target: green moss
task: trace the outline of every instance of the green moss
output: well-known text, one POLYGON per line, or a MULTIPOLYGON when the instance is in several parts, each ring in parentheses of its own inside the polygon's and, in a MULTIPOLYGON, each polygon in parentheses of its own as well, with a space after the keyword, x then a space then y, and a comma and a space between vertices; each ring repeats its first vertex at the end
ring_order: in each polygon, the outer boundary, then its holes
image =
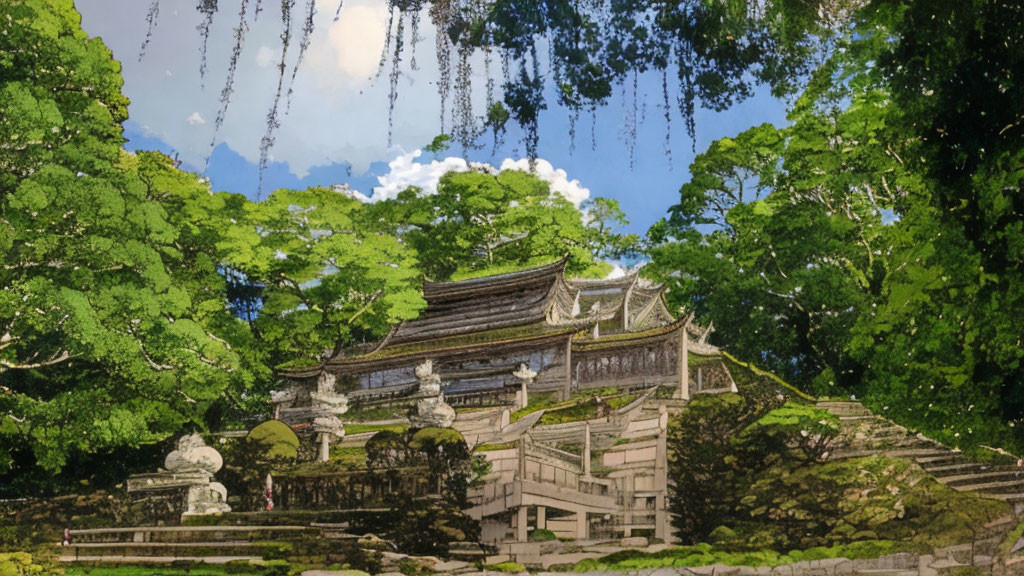
POLYGON ((280 470, 276 473, 287 476, 308 476, 334 474, 341 472, 347 472, 366 468, 367 456, 364 446, 333 446, 330 452, 330 459, 326 462, 306 462, 280 470))
POLYGON ((404 406, 392 406, 370 407, 354 409, 346 413, 343 418, 345 422, 371 422, 385 420, 391 420, 401 418, 406 415, 406 409, 404 406))
POLYGON ((1001 544, 999 550, 999 555, 1004 558, 1008 558, 1009 554, 1013 547, 1024 534, 1024 522, 1022 522, 1009 532, 1004 540, 1001 544))
POLYGON ((352 435, 362 433, 384 431, 391 431, 397 433, 402 433, 409 429, 409 425, 405 423, 391 424, 371 424, 351 423, 345 425, 345 432, 352 435))
POLYGON ((436 350, 459 348, 485 344, 496 344, 565 332, 568 336, 569 329, 552 327, 543 322, 478 332, 467 334, 385 347, 377 351, 359 357, 359 359, 377 359, 428 352, 436 350))
POLYGON ((474 448, 474 452, 482 452, 502 450, 514 448, 516 446, 516 442, 512 441, 510 442, 501 443, 483 444, 479 445, 474 448))
POLYGON ((514 573, 525 572, 526 570, 525 566, 514 562, 505 562, 497 564, 487 565, 484 568, 491 571, 506 573, 514 573))
POLYGON ((442 428, 428 427, 416 431, 409 442, 410 447, 418 450, 428 445, 438 445, 459 443, 464 442, 464 438, 461 433, 454 429, 450 428, 442 428))
POLYGON ((525 407, 510 414, 510 421, 514 422, 532 413, 542 410, 554 409, 558 407, 571 406, 577 401, 573 399, 562 402, 556 402, 554 394, 548 393, 539 393, 530 395, 529 400, 529 404, 525 407))
MULTIPOLYGON (((541 418, 539 423, 543 425, 552 425, 593 419, 597 417, 597 410, 598 406, 596 397, 580 397, 570 403, 547 410, 541 418)), ((627 405, 639 397, 634 394, 626 394, 604 399, 607 404, 608 410, 615 410, 627 405)))
POLYGON ((626 550, 596 559, 583 560, 572 567, 575 572, 615 571, 631 571, 663 567, 690 567, 720 564, 731 566, 767 566, 771 567, 804 561, 834 558, 846 558, 850 559, 869 558, 916 549, 911 545, 897 542, 876 540, 826 547, 818 547, 784 553, 773 550, 759 550, 734 552, 707 544, 675 547, 653 553, 636 550, 626 550))
POLYGON ((738 386, 740 386, 740 381, 744 379, 743 371, 748 371, 754 375, 767 378, 783 388, 785 392, 803 400, 811 402, 817 401, 814 397, 798 389, 794 386, 786 382, 775 374, 761 369, 750 363, 742 362, 727 352, 722 351, 722 355, 727 360, 726 364, 738 386))

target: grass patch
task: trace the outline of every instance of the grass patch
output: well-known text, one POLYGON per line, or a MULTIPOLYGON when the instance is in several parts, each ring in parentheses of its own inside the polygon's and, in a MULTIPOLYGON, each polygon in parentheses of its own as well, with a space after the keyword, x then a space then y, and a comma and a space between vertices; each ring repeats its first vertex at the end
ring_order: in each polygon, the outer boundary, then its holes
POLYGON ((571 400, 560 402, 556 402, 554 394, 546 393, 539 393, 529 395, 529 404, 525 407, 510 414, 510 422, 514 422, 534 412, 573 405, 576 400, 571 400))
POLYGON ((369 422, 402 418, 406 416, 406 408, 401 406, 380 406, 371 408, 370 407, 353 409, 345 413, 344 418, 345 422, 369 422))
POLYGON ((785 389, 785 391, 797 397, 809 402, 815 402, 816 398, 800 390, 794 386, 786 382, 778 376, 772 373, 757 367, 750 363, 740 361, 726 351, 722 351, 722 355, 727 361, 727 366, 733 374, 734 380, 738 376, 735 372, 737 368, 747 370, 756 375, 768 378, 785 389))
MULTIPOLYGON (((549 425, 588 420, 596 418, 598 406, 596 397, 583 397, 568 405, 547 410, 538 422, 542 425, 549 425)), ((635 400, 638 396, 634 394, 624 394, 605 399, 608 410, 616 410, 625 406, 635 400)))
POLYGON ((345 430, 346 434, 357 434, 370 432, 387 431, 391 431, 397 433, 402 433, 409 429, 409 425, 405 423, 389 424, 372 424, 353 423, 345 425, 345 430))
POLYGON ((545 529, 533 529, 528 536, 529 541, 536 542, 542 542, 553 541, 557 539, 557 537, 553 531, 545 529))
POLYGON ((637 550, 626 550, 595 559, 586 559, 576 564, 572 570, 576 572, 607 571, 629 571, 665 567, 690 567, 720 564, 731 566, 767 566, 771 567, 805 561, 838 558, 858 559, 863 558, 873 558, 892 553, 914 550, 914 546, 898 542, 878 540, 868 540, 848 544, 791 551, 783 553, 772 550, 764 550, 741 552, 728 551, 708 544, 674 547, 653 554, 637 550))
POLYGON ((367 464, 367 456, 364 446, 332 446, 330 452, 330 460, 326 462, 305 462, 282 470, 277 473, 286 476, 300 476, 321 475, 365 469, 367 464))
POLYGON ((1001 544, 999 550, 999 554, 1001 557, 1008 558, 1010 552, 1013 547, 1022 536, 1024 536, 1024 522, 1023 522, 1008 533, 1007 536, 1001 544))
POLYGON ((506 573, 514 573, 525 572, 526 570, 524 565, 513 562, 505 562, 486 566, 484 568, 491 571, 506 573))
POLYGON ((267 572, 262 568, 254 565, 238 566, 216 566, 199 564, 193 567, 185 568, 176 568, 165 566, 144 566, 140 565, 124 566, 83 566, 77 565, 65 567, 64 572, 65 576, 229 576, 264 576, 267 572))
POLYGON ((476 446, 473 450, 475 452, 482 452, 502 450, 514 448, 516 444, 515 440, 510 442, 500 443, 487 443, 476 446))

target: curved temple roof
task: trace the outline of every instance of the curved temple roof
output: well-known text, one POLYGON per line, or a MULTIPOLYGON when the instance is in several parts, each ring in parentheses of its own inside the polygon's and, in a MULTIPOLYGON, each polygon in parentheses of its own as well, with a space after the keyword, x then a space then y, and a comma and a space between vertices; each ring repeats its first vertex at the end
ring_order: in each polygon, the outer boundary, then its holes
POLYGON ((652 330, 679 323, 666 306, 663 286, 649 283, 634 273, 615 279, 564 278, 567 257, 553 263, 510 273, 451 282, 426 282, 422 290, 428 305, 419 317, 396 326, 378 346, 368 353, 353 355, 351 350, 327 361, 319 368, 291 371, 293 376, 310 375, 328 365, 336 366, 377 362, 413 354, 483 345, 489 342, 501 342, 507 345, 512 341, 542 339, 583 330, 600 322, 602 334, 619 334, 628 339, 627 333, 635 333, 642 338, 652 330))

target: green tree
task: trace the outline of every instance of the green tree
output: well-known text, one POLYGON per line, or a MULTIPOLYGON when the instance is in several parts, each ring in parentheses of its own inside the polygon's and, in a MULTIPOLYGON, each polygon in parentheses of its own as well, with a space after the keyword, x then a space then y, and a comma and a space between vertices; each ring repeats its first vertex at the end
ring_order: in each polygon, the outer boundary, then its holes
POLYGON ((510 170, 494 174, 476 171, 446 174, 441 180, 436 194, 422 194, 419 189, 411 188, 400 193, 397 198, 380 202, 367 208, 368 225, 396 234, 416 252, 422 272, 429 279, 439 281, 504 272, 552 261, 569 255, 569 274, 597 275, 608 271, 609 266, 595 260, 593 231, 587 229, 580 211, 564 198, 551 192, 548 183, 528 173, 510 170))
POLYGON ((231 318, 224 313, 222 284, 214 280, 215 263, 195 249, 194 238, 179 229, 166 207, 185 200, 173 188, 157 193, 150 177, 161 163, 170 171, 166 158, 132 156, 123 150, 120 123, 125 120, 128 101, 121 93, 119 66, 99 39, 87 39, 70 0, 4 3, 0 9, 0 142, 0 254, 0 423, 0 470, 16 465, 23 473, 35 465, 52 472, 61 469, 71 455, 134 446, 159 440, 187 425, 203 426, 202 416, 227 387, 247 377, 228 339, 235 333, 231 318))
POLYGON ((398 239, 386 233, 365 230, 359 223, 368 206, 342 193, 330 189, 316 188, 303 191, 279 190, 260 203, 246 203, 237 223, 227 229, 220 245, 224 265, 244 275, 247 282, 262 285, 261 310, 249 323, 265 362, 272 367, 309 365, 340 352, 344 347, 381 338, 393 324, 416 316, 423 303, 418 290, 418 275, 415 254, 398 239))
POLYGON ((596 197, 583 202, 580 206, 586 226, 585 235, 586 241, 594 260, 603 260, 620 258, 626 256, 637 256, 641 253, 640 238, 634 234, 621 234, 614 231, 618 228, 629 225, 629 221, 616 200, 602 197, 596 197))

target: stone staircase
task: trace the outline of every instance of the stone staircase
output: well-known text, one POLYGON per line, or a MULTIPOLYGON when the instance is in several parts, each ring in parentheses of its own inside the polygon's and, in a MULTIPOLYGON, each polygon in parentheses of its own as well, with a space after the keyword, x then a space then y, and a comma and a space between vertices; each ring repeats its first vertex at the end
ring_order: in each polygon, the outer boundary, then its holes
POLYGON ((1024 469, 1014 465, 978 461, 970 456, 910 430, 872 412, 857 401, 819 401, 816 406, 839 417, 841 429, 837 444, 830 459, 842 459, 871 456, 879 454, 911 460, 941 483, 958 491, 971 492, 984 496, 1003 500, 1013 505, 1014 513, 990 522, 980 529, 972 542, 934 550, 933 555, 921 556, 921 563, 929 566, 929 574, 973 574, 972 570, 996 574, 1024 574, 1024 567, 1016 567, 1019 571, 1007 570, 1011 561, 999 558, 999 546, 1020 522, 1024 513, 1024 469))
POLYGON ((336 530, 326 527, 284 525, 272 526, 152 526, 71 530, 71 545, 59 546, 59 561, 69 563, 165 564, 181 562, 220 564, 235 562, 262 564, 266 546, 282 542, 292 542, 305 536, 330 538, 336 530))
POLYGON ((1013 504, 1018 514, 1024 510, 1024 469, 1013 465, 978 462, 967 455, 907 429, 873 413, 859 402, 849 401, 821 401, 816 405, 839 417, 842 430, 839 439, 839 444, 831 457, 837 459, 871 456, 877 454, 910 459, 936 478, 939 482, 959 491, 969 491, 1006 501, 1013 504))

